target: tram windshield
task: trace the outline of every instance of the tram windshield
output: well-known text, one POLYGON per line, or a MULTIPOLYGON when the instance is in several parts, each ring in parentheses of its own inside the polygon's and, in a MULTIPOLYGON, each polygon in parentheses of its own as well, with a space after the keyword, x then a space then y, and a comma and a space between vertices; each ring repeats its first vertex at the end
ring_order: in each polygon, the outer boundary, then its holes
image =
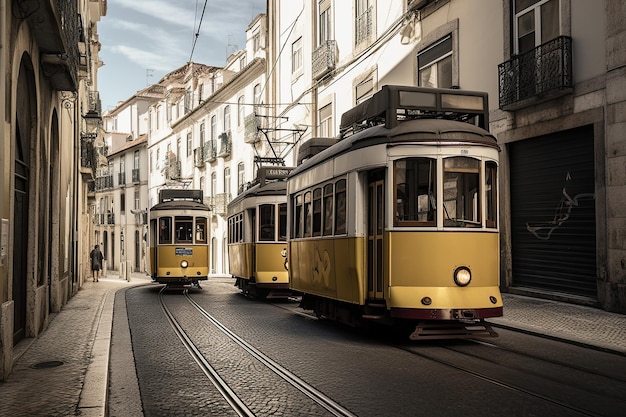
POLYGON ((452 157, 443 160, 444 176, 443 180, 444 186, 443 198, 444 220, 444 226, 453 227, 481 227, 481 210, 479 188, 480 161, 472 158, 464 157, 452 157))
POLYGON ((436 222, 436 169, 437 163, 436 159, 426 158, 408 158, 394 162, 395 182, 395 224, 401 226, 434 226, 436 222))

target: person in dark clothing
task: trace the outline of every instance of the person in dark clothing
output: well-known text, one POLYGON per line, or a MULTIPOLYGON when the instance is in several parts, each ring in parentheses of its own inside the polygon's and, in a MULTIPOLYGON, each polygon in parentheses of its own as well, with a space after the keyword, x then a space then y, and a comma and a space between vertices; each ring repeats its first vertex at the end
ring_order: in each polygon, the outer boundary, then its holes
POLYGON ((90 253, 91 268, 93 276, 93 282, 99 282, 99 277, 100 271, 102 267, 103 257, 102 253, 99 248, 97 243, 94 248, 90 253))

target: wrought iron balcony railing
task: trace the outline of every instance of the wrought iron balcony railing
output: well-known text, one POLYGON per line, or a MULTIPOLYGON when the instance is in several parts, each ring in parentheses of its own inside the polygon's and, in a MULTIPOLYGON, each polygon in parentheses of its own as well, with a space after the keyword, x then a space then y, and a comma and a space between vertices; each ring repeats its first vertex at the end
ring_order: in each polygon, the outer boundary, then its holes
POLYGON ((328 40, 324 42, 313 51, 312 58, 312 75, 314 79, 319 79, 335 68, 336 60, 336 40, 328 40))
POLYGON ((366 41, 369 40, 373 30, 372 19, 372 8, 371 6, 358 16, 356 18, 355 31, 355 44, 357 46, 366 41))
POLYGON ((204 147, 202 146, 198 147, 193 150, 194 160, 194 166, 199 168, 203 168, 205 166, 204 164, 205 160, 204 153, 204 147))
POLYGON ((244 122, 245 128, 244 139, 245 143, 255 143, 257 139, 258 132, 259 126, 259 120, 254 112, 245 117, 244 122))
POLYGON ((572 64, 572 38, 565 36, 560 36, 525 53, 514 57, 498 66, 499 82, 499 107, 503 110, 515 110, 571 93, 573 87, 572 64))
POLYGON ((217 152, 216 140, 210 140, 203 145, 203 160, 206 162, 212 162, 216 160, 217 152))
POLYGON ((126 181, 125 177, 125 173, 124 172, 120 172, 119 174, 118 172, 118 185, 125 185, 126 181))
POLYGON ((221 193, 209 197, 205 197, 205 203, 210 207, 212 212, 217 215, 224 216, 227 212, 227 207, 231 200, 231 196, 230 193, 221 193))
POLYGON ((218 138, 219 146, 219 151, 217 156, 224 158, 230 156, 232 148, 231 131, 221 133, 218 138))
POLYGON ((132 174, 131 172, 132 178, 132 182, 135 183, 140 182, 140 169, 136 168, 134 169, 132 169, 132 174))

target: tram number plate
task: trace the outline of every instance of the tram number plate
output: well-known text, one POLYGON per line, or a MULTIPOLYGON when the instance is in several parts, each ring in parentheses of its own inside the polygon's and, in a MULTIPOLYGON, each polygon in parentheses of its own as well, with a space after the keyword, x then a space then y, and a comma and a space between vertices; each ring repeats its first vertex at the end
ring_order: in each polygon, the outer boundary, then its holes
POLYGON ((175 255, 178 256, 192 256, 193 254, 193 249, 191 248, 175 248, 175 255))

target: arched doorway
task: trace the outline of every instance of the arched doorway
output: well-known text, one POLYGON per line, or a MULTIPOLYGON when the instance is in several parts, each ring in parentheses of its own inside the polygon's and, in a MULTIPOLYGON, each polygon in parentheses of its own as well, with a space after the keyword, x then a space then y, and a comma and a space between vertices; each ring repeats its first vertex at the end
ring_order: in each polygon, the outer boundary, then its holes
POLYGON ((30 150, 37 124, 36 95, 33 66, 28 54, 23 54, 21 61, 17 84, 16 99, 14 153, 14 202, 13 221, 14 225, 13 244, 13 274, 12 278, 13 286, 12 296, 14 303, 14 331, 13 340, 14 346, 26 336, 26 304, 29 244, 30 180, 30 163, 31 159, 30 150))

